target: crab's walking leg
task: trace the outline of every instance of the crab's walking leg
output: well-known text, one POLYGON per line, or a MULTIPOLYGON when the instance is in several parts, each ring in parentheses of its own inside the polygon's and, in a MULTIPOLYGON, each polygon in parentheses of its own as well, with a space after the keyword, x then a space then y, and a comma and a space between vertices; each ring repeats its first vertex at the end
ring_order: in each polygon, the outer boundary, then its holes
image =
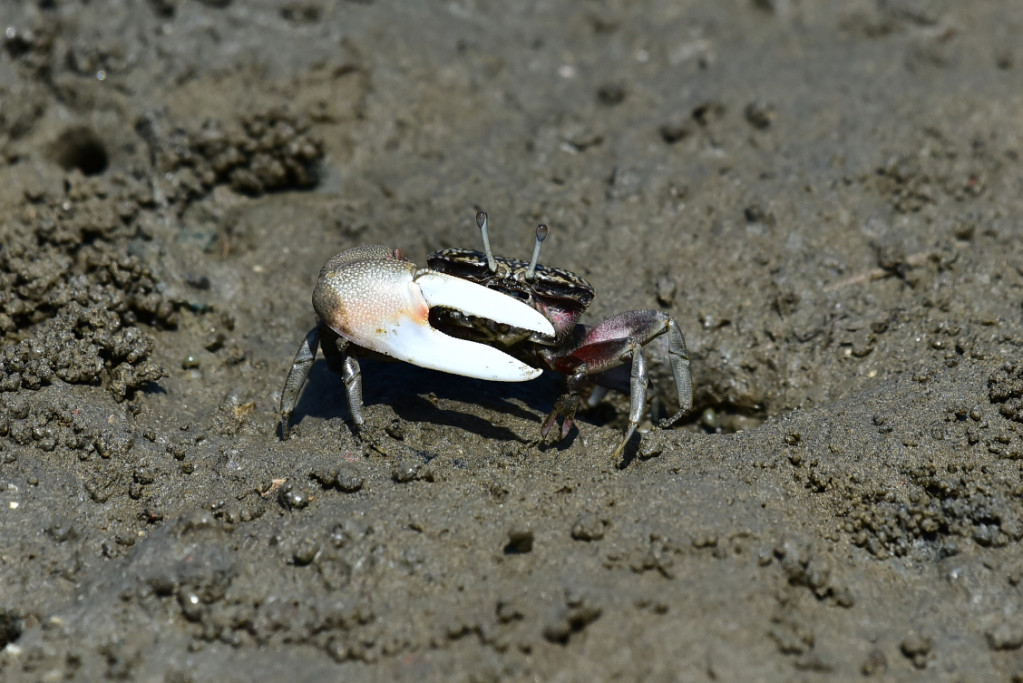
MULTIPOLYGON (((684 338, 678 325, 668 314, 658 311, 644 310, 626 312, 609 318, 591 329, 573 355, 617 338, 644 345, 663 334, 668 334, 668 355, 676 390, 679 410, 673 415, 658 422, 659 427, 669 427, 690 411, 693 404, 691 375, 688 352, 684 338)), ((633 374, 630 384, 633 400, 637 392, 636 378, 633 374)), ((605 368, 592 368, 591 372, 598 372, 605 368)), ((627 359, 623 354, 621 362, 627 359)), ((634 400, 630 406, 635 408, 634 400)))
POLYGON ((624 355, 631 354, 632 360, 630 378, 630 402, 629 423, 622 441, 612 454, 611 458, 617 458, 635 432, 642 417, 646 401, 646 393, 648 381, 647 366, 644 352, 641 344, 630 338, 628 349, 624 355))
POLYGON ((612 458, 617 457, 634 434, 642 417, 646 401, 648 378, 647 364, 641 340, 631 337, 590 342, 577 349, 571 355, 552 360, 555 370, 568 374, 566 394, 558 399, 553 410, 545 419, 541 427, 541 433, 545 438, 559 415, 563 418, 562 439, 567 435, 579 403, 579 392, 584 386, 589 376, 621 365, 631 358, 629 423, 621 443, 611 454, 612 458))
POLYGON ((306 335, 297 352, 288 374, 281 394, 280 405, 280 412, 283 438, 288 440, 290 432, 290 418, 314 362, 319 343, 320 329, 318 324, 306 335))
POLYGON ((563 417, 563 436, 568 430, 578 402, 577 392, 584 386, 587 376, 607 372, 632 359, 629 383, 630 401, 629 423, 622 442, 611 455, 617 457, 635 432, 642 417, 647 395, 648 371, 643 346, 662 334, 668 334, 668 353, 680 409, 671 417, 661 421, 658 426, 668 427, 692 409, 692 391, 688 352, 680 329, 671 317, 660 311, 644 310, 621 313, 602 322, 587 331, 579 345, 566 356, 556 357, 551 354, 545 357, 551 368, 568 376, 568 390, 575 398, 564 396, 558 399, 554 410, 544 421, 541 431, 545 437, 559 414, 563 417))
POLYGON ((667 324, 669 361, 676 387, 679 410, 671 417, 660 420, 658 425, 663 428, 669 427, 692 409, 693 402, 691 376, 688 352, 683 335, 676 322, 668 317, 667 324))
POLYGON ((362 412, 363 401, 362 396, 362 386, 361 369, 356 356, 348 351, 349 342, 341 337, 337 337, 336 345, 338 350, 343 355, 342 368, 342 375, 351 417, 357 427, 364 424, 364 418, 362 412))

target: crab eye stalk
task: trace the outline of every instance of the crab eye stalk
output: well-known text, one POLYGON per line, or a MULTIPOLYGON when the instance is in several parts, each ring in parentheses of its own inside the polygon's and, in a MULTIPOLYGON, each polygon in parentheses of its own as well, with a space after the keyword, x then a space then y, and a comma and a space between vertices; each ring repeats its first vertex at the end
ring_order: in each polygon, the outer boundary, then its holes
POLYGON ((476 215, 476 223, 481 232, 483 241, 485 254, 487 259, 488 268, 491 273, 496 273, 497 269, 496 262, 491 247, 488 234, 488 219, 487 214, 483 211, 479 211, 476 215))
POLYGON ((535 276, 535 272, 542 243, 548 237, 549 230, 546 224, 539 224, 536 229, 536 238, 533 252, 530 264, 525 276, 526 281, 532 281, 535 276))

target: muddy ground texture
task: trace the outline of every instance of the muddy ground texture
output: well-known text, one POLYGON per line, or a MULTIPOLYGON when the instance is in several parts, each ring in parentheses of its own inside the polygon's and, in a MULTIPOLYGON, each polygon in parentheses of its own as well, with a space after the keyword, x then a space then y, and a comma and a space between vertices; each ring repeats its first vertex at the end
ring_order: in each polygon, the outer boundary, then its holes
MULTIPOLYGON (((138 680, 368 679, 753 680, 878 676, 986 680, 1023 679, 1023 313, 1022 10, 1014 0, 976 4, 908 0, 522 3, 124 1, 5 3, 0 71, 0 675, 5 681, 119 678, 138 680), (564 442, 541 444, 538 427, 563 386, 556 376, 518 385, 491 384, 365 360, 366 419, 380 437, 370 445, 352 434, 341 382, 319 361, 282 441, 276 404, 296 347, 314 321, 309 296, 319 268, 332 253, 364 242, 396 246, 419 263, 435 248, 477 246, 476 208, 490 212, 496 252, 525 259, 536 222, 552 226, 541 261, 579 272, 598 289, 588 320, 647 307, 670 312, 684 329, 692 356, 696 410, 673 430, 644 429, 619 462, 609 458, 626 420, 627 398, 616 393, 582 416, 564 442)), ((648 346, 656 392, 671 396, 663 343, 648 346)))

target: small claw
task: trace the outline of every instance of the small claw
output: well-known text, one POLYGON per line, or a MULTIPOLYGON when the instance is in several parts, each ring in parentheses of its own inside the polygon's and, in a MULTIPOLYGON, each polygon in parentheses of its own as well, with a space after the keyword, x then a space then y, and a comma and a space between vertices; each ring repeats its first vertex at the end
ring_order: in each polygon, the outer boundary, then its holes
POLYGON ((565 417, 562 422, 561 435, 561 439, 564 440, 567 436, 571 429, 574 423, 573 417, 565 417))
POLYGON ((567 393, 558 398, 553 409, 546 417, 541 426, 541 437, 545 442, 550 431, 556 426, 558 417, 562 417, 562 422, 560 432, 560 439, 564 441, 574 424, 574 417, 578 408, 579 400, 578 395, 571 393, 567 393))
POLYGON ((540 431, 542 440, 546 441, 548 435, 551 429, 555 426, 558 414, 556 410, 552 410, 545 418, 542 423, 540 431))
POLYGON ((319 317, 333 330, 356 345, 418 366, 464 376, 495 381, 524 381, 538 377, 542 372, 492 347, 446 335, 429 324, 430 306, 443 306, 550 336, 554 335, 553 327, 543 315, 519 301, 474 283, 447 275, 421 270, 385 247, 361 247, 338 255, 325 266, 313 294, 313 303, 319 317))

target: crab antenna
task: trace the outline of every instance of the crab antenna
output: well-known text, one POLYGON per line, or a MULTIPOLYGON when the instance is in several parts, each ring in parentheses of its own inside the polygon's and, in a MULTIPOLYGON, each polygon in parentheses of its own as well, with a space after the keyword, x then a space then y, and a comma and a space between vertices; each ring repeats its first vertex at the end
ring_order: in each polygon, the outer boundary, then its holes
POLYGON ((488 219, 487 214, 483 211, 479 211, 476 215, 476 223, 481 232, 489 271, 496 274, 497 267, 489 240, 488 231, 488 219))
POLYGON ((525 276, 526 281, 533 281, 542 243, 547 238, 549 230, 546 224, 539 224, 536 229, 536 239, 530 264, 525 276))

